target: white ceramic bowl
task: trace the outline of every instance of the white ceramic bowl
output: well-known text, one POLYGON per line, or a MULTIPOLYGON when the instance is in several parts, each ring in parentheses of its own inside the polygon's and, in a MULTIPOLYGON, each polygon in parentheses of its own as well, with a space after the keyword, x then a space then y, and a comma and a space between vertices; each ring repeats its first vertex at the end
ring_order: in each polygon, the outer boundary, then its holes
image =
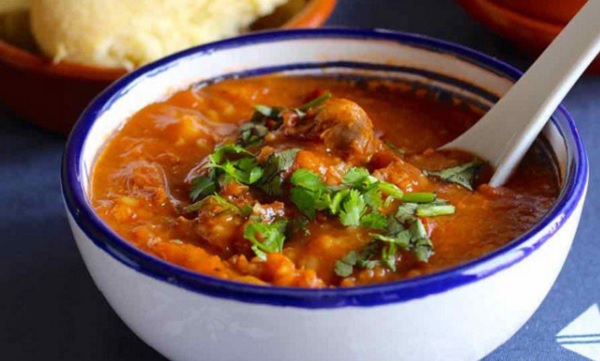
POLYGON ((546 216, 528 232, 504 247, 482 258, 442 272, 405 281, 357 288, 314 290, 255 286, 216 279, 186 270, 139 251, 108 228, 94 212, 87 197, 91 167, 107 139, 134 113, 145 105, 165 98, 168 94, 205 80, 279 72, 330 73, 348 72, 398 78, 457 96, 467 102, 489 105, 508 89, 520 73, 504 63, 463 47, 419 36, 383 31, 321 29, 256 34, 210 44, 180 53, 144 67, 118 81, 94 101, 80 118, 69 139, 64 157, 62 180, 67 213, 79 250, 97 286, 120 317, 140 338, 168 358, 179 361, 208 360, 316 361, 321 360, 419 360, 474 360, 485 356, 512 336, 531 316, 547 294, 565 261, 578 224, 587 186, 588 164, 581 140, 567 111, 561 106, 545 130, 547 142, 556 155, 563 182, 561 195, 546 216))

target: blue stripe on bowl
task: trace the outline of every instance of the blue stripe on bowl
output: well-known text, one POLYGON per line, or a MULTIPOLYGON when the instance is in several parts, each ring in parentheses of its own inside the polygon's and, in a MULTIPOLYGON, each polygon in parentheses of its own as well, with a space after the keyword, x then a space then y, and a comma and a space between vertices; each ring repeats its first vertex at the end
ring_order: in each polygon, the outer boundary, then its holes
MULTIPOLYGON (((61 175, 64 199, 69 212, 86 235, 101 249, 128 267, 156 279, 202 294, 244 302, 304 308, 331 308, 351 306, 374 306, 407 301, 446 291, 490 276, 522 260, 539 248, 560 229, 583 199, 588 176, 588 163, 582 142, 571 117, 564 107, 560 106, 552 120, 565 140, 569 160, 566 179, 562 192, 551 210, 536 226, 506 246, 478 259, 438 273, 398 282, 351 288, 317 290, 259 286, 222 280, 196 273, 168 263, 143 252, 118 236, 97 216, 88 201, 81 183, 83 174, 81 154, 88 132, 96 119, 124 94, 143 79, 163 72, 176 65, 180 59, 193 55, 218 52, 225 49, 272 42, 303 39, 362 39, 372 41, 390 41, 452 55, 512 80, 519 78, 521 73, 509 65, 483 54, 462 46, 421 36, 381 30, 325 29, 268 32, 248 35, 193 48, 165 58, 135 71, 114 83, 91 103, 76 124, 69 138, 64 155, 61 175), (557 226, 541 234, 544 228, 556 222, 557 226), (539 233, 541 237, 534 243, 530 242, 531 238, 539 233)), ((359 64, 345 64, 349 66, 359 66, 359 64)))

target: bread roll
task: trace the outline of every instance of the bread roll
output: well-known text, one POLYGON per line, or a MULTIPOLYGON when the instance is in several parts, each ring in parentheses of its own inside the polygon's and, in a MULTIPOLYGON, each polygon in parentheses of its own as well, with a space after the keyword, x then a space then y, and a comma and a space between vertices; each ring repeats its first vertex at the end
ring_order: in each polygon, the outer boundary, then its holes
POLYGON ((29 10, 29 6, 30 0, 0 0, 0 40, 2 40, 15 45, 19 47, 31 50, 35 48, 34 41, 30 31, 29 10))
POLYGON ((287 0, 31 0, 31 20, 33 34, 42 51, 57 62, 64 60, 77 63, 110 67, 123 67, 130 69, 186 48, 200 44, 236 35, 243 31, 257 18, 271 13, 275 8, 287 0))

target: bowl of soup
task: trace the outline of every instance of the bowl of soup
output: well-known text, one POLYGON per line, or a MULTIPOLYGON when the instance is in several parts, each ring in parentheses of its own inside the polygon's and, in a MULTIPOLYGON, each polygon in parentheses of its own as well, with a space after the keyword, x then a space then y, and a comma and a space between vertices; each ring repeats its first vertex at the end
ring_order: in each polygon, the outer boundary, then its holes
POLYGON ((113 84, 86 109, 70 135, 63 160, 62 182, 67 214, 78 248, 95 283, 119 316, 146 343, 170 359, 361 360, 479 360, 511 337, 533 314, 551 288, 567 256, 577 227, 588 183, 588 160, 572 118, 563 106, 559 107, 510 180, 499 189, 486 184, 494 170, 483 160, 461 150, 436 150, 472 126, 512 85, 521 72, 499 61, 461 46, 416 35, 379 30, 323 29, 274 32, 249 35, 187 50, 141 68, 113 84))

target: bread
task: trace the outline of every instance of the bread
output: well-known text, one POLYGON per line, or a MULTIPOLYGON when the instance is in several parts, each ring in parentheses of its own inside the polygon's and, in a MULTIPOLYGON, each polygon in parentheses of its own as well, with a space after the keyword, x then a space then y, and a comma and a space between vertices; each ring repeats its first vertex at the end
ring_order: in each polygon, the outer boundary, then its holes
POLYGON ((31 49, 29 50, 36 48, 30 31, 29 30, 30 25, 29 18, 29 6, 30 0, 0 0, 0 40, 2 40, 22 48, 31 49))
POLYGON ((287 0, 31 0, 31 23, 34 36, 41 50, 57 62, 64 60, 77 63, 109 67, 134 68, 177 51, 196 45, 236 35, 243 31, 257 18, 271 13, 275 8, 287 0))

